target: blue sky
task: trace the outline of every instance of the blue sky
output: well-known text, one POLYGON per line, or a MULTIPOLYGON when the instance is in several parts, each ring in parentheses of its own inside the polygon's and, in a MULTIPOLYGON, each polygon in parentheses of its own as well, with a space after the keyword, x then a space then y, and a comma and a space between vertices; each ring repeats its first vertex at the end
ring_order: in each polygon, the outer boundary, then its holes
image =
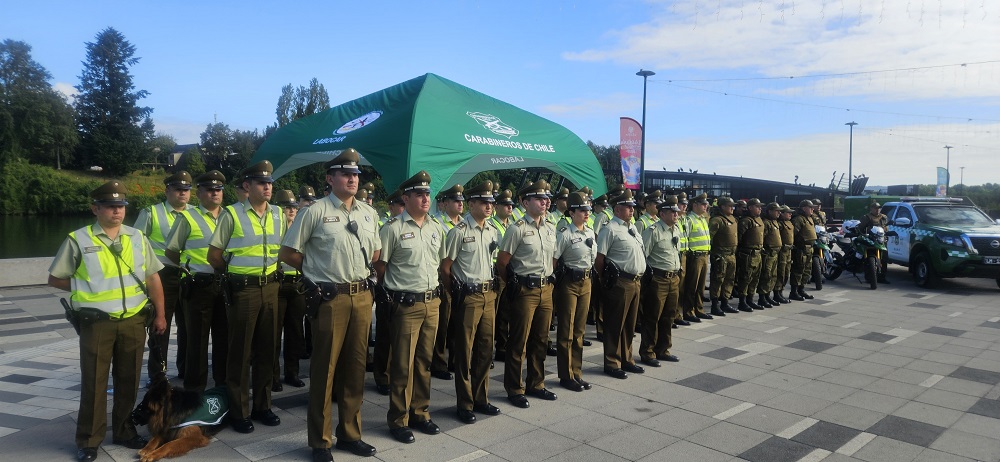
POLYGON ((618 117, 641 118, 642 79, 634 74, 642 67, 657 72, 649 79, 647 117, 647 169, 687 169, 788 181, 798 174, 802 183, 828 184, 834 171, 847 171, 849 135, 845 122, 855 121, 853 172, 868 174, 872 184, 933 183, 935 166, 945 166, 946 144, 951 146, 952 183, 959 183, 963 165, 965 183, 1000 182, 1000 6, 984 1, 848 0, 509 1, 233 2, 52 2, 42 0, 7 4, 0 19, 0 37, 24 41, 33 46, 33 57, 53 74, 53 86, 69 94, 78 81, 86 43, 105 27, 114 27, 136 46, 141 62, 132 69, 137 87, 151 92, 143 104, 153 107, 157 131, 172 135, 181 143, 196 142, 201 131, 215 119, 241 129, 261 128, 275 122, 275 105, 283 84, 303 85, 316 76, 326 87, 335 105, 427 73, 432 72, 560 123, 584 139, 603 145, 618 144, 618 117))

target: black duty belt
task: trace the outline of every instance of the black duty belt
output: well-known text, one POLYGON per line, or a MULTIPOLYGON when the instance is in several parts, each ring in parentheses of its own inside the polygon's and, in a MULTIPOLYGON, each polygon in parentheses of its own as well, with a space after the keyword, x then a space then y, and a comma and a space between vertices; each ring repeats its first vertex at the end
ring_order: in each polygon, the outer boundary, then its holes
POLYGON ((215 273, 191 272, 191 277, 192 281, 197 285, 207 285, 214 282, 218 281, 221 277, 215 273))
POLYGON ((228 273, 228 278, 230 282, 245 286, 254 285, 258 287, 263 287, 272 282, 278 281, 279 273, 276 271, 267 275, 261 276, 248 275, 232 273, 228 273))
POLYGON ((370 288, 368 279, 362 279, 362 280, 353 282, 333 284, 336 288, 336 294, 355 295, 366 291, 370 288))
POLYGON ((662 270, 654 267, 650 267, 650 271, 652 274, 654 276, 666 278, 670 278, 674 277, 679 276, 680 272, 679 270, 673 271, 662 270))
POLYGON ((302 276, 299 274, 283 274, 282 279, 282 283, 296 283, 300 280, 302 276))
POLYGON ((588 279, 591 277, 591 269, 576 269, 568 267, 564 269, 564 275, 568 277, 573 281, 576 282, 588 279))
POLYGON ((482 282, 484 283, 474 284, 462 283, 462 291, 466 294, 485 294, 494 291, 498 288, 491 282, 482 282))
POLYGON ((425 292, 416 293, 412 292, 396 291, 386 290, 394 302, 399 303, 411 300, 415 302, 425 303, 440 297, 440 288, 436 288, 425 292))
POLYGON ((544 287, 551 282, 548 277, 528 276, 516 275, 520 284, 525 287, 533 289, 538 288, 544 287))
POLYGON ((619 273, 619 278, 636 282, 640 281, 641 277, 641 275, 637 275, 629 273, 623 271, 619 273))
POLYGON ((708 255, 709 253, 709 251, 688 251, 689 254, 693 256, 699 256, 708 255))

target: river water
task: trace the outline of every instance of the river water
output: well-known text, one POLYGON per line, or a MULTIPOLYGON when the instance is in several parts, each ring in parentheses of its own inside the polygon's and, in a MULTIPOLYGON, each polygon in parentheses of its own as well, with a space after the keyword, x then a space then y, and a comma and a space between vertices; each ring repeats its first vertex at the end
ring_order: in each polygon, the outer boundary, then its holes
MULTIPOLYGON (((61 244, 70 232, 83 226, 94 223, 97 219, 92 215, 61 215, 59 216, 0 216, 0 259, 42 257, 53 257, 61 244)), ((125 220, 128 225, 134 222, 134 217, 126 216, 125 220)))

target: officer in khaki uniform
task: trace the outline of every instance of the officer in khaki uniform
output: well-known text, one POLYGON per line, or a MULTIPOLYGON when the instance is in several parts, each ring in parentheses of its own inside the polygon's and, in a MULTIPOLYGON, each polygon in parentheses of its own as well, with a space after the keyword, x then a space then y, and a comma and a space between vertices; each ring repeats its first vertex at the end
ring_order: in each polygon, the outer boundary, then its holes
POLYGON ((776 202, 770 202, 766 208, 766 215, 763 219, 764 228, 763 245, 761 264, 761 272, 757 288, 758 299, 757 304, 766 308, 775 306, 779 306, 780 302, 771 297, 771 292, 776 283, 777 275, 778 257, 782 247, 782 242, 779 218, 781 206, 776 202))
POLYGON ((486 181, 465 191, 469 204, 469 211, 461 222, 449 231, 445 239, 445 256, 441 263, 441 268, 445 287, 451 296, 454 327, 451 333, 455 368, 455 384, 457 404, 457 415, 460 421, 470 424, 477 420, 473 411, 489 415, 498 415, 500 410, 488 402, 488 387, 497 293, 497 287, 493 255, 499 245, 500 235, 489 220, 495 200, 492 194, 493 182, 486 181))
POLYGON ((790 303, 790 300, 782 295, 784 288, 788 283, 791 270, 791 265, 792 251, 794 244, 794 227, 791 221, 792 213, 792 209, 786 205, 781 205, 778 223, 779 231, 781 238, 781 249, 778 255, 777 261, 776 280, 773 287, 774 299, 780 303, 790 303))
POLYGON ((281 209, 268 203, 272 195, 272 167, 269 161, 262 161, 245 169, 241 174, 243 188, 250 193, 246 201, 227 206, 220 216, 210 243, 207 260, 217 272, 226 272, 223 288, 229 295, 227 311, 229 342, 226 370, 226 383, 232 405, 228 416, 235 431, 249 434, 254 428, 251 418, 269 426, 280 426, 280 418, 271 411, 271 391, 276 334, 275 330, 279 287, 278 252, 285 227, 281 209), (253 389, 253 409, 251 413, 250 392, 251 385, 253 389))
POLYGON ((573 391, 581 391, 592 388, 590 384, 582 379, 582 355, 587 316, 587 312, 591 305, 591 275, 597 253, 596 236, 591 228, 586 226, 586 222, 590 215, 590 202, 582 192, 575 192, 569 195, 566 212, 571 221, 567 224, 561 224, 557 231, 556 248, 554 255, 557 283, 554 295, 554 306, 558 317, 557 338, 557 358, 558 374, 561 386, 573 391))
MULTIPOLYGON (((678 313, 675 322, 679 325, 687 325, 707 317, 703 310, 704 303, 702 297, 708 277, 709 252, 711 248, 711 238, 707 216, 708 202, 707 195, 703 193, 691 200, 691 211, 686 215, 684 232, 687 248, 687 254, 682 260, 684 267, 683 275, 684 279, 682 292, 681 305, 683 313, 678 313)), ((711 310, 711 316, 726 316, 714 303, 711 310)))
MULTIPOLYGON (((377 392, 384 396, 389 396, 389 376, 388 372, 390 349, 390 319, 391 301, 376 298, 373 358, 373 375, 377 392)), ((396 189, 387 197, 389 219, 399 216, 404 211, 404 205, 400 191, 396 189)), ((385 225, 389 221, 385 221, 381 226, 385 225)))
POLYGON ((804 285, 811 281, 812 258, 814 247, 814 242, 817 237, 812 217, 813 205, 811 201, 807 199, 800 202, 799 212, 793 217, 792 222, 794 230, 794 246, 792 250, 791 281, 793 281, 790 298, 791 300, 802 301, 815 298, 804 291, 804 285))
POLYGON ((389 221, 380 231, 382 250, 375 267, 392 302, 390 318, 390 399, 387 419, 391 435, 398 441, 405 443, 415 442, 411 427, 431 435, 440 433, 440 429, 430 418, 430 367, 439 320, 441 290, 439 286, 439 266, 445 249, 441 223, 428 214, 430 207, 430 177, 425 171, 421 171, 399 185, 405 207, 404 212, 389 221))
POLYGON ((182 218, 175 220, 166 241, 165 256, 174 264, 185 268, 187 272, 181 282, 181 311, 185 312, 184 320, 188 331, 184 378, 184 389, 204 391, 207 385, 209 338, 212 338, 212 376, 215 386, 224 386, 226 375, 226 359, 228 352, 228 331, 225 302, 219 280, 207 259, 209 244, 222 208, 223 190, 226 180, 225 176, 216 169, 198 176, 195 181, 199 206, 183 211, 182 218))
POLYGON ((659 220, 657 206, 663 202, 663 195, 661 190, 656 190, 647 195, 643 204, 643 210, 636 220, 635 225, 640 233, 654 224, 659 220))
POLYGON ((741 311, 750 311, 763 309, 765 307, 755 304, 752 298, 759 282, 761 263, 761 253, 763 248, 764 224, 760 217, 762 205, 759 199, 753 198, 747 202, 747 209, 737 226, 737 239, 738 243, 737 254, 736 281, 736 292, 740 301, 738 308, 741 311))
MULTIPOLYGON (((613 198, 622 194, 625 190, 624 185, 619 184, 613 189, 608 191, 606 195, 598 197, 594 202, 600 210, 594 213, 597 217, 594 221, 594 227, 595 235, 599 236, 602 228, 614 218, 614 210, 607 198, 613 198)), ((593 316, 595 325, 596 339, 603 342, 604 336, 604 288, 599 279, 594 278, 592 284, 592 293, 591 295, 593 316)))
MULTIPOLYGON (((305 350, 303 323, 305 312, 305 297, 298 289, 301 273, 299 269, 282 262, 280 266, 282 276, 277 309, 276 344, 272 384, 272 392, 279 392, 283 390, 282 381, 282 359, 284 366, 284 383, 297 388, 305 387, 305 383, 299 377, 299 361, 305 350)), ((299 205, 292 190, 284 190, 275 192, 273 203, 282 208, 286 229, 293 223, 298 213, 299 205)))
POLYGON ((302 208, 309 207, 318 200, 313 187, 308 185, 304 185, 299 188, 298 195, 298 199, 299 207, 302 208))
POLYGON ((720 214, 712 217, 709 223, 709 231, 711 238, 711 248, 710 253, 711 267, 710 295, 713 313, 717 308, 726 313, 737 313, 738 311, 730 306, 728 301, 732 293, 736 269, 737 227, 737 219, 733 216, 734 202, 730 197, 720 197, 718 201, 720 214))
POLYGON ((554 226, 558 226, 561 222, 566 222, 566 215, 568 199, 570 192, 569 188, 560 188, 559 192, 552 200, 554 208, 546 214, 546 220, 554 226))
POLYGON ((642 332, 639 353, 642 362, 653 367, 660 367, 660 361, 675 362, 679 359, 668 351, 672 346, 672 324, 678 310, 678 302, 683 269, 680 256, 681 252, 680 244, 682 232, 677 222, 680 209, 677 205, 677 197, 671 195, 658 205, 658 220, 642 233, 643 249, 648 265, 642 284, 644 307, 642 311, 642 332))
MULTIPOLYGON (((495 214, 489 219, 499 233, 501 240, 507 230, 516 220, 513 216, 514 205, 512 191, 504 190, 496 196, 495 214)), ((495 351, 494 360, 499 361, 504 361, 508 336, 509 316, 509 307, 500 303, 503 297, 497 296, 497 311, 495 321, 495 351)), ((498 294, 502 294, 506 284, 502 278, 498 278, 499 283, 498 294)))
POLYGON ((354 197, 358 190, 360 153, 351 147, 326 163, 326 183, 331 186, 331 194, 302 210, 290 227, 282 244, 279 255, 283 263, 300 270, 303 277, 303 286, 314 304, 306 309, 313 333, 314 351, 310 364, 309 403, 307 414, 308 443, 313 452, 313 460, 318 462, 331 461, 332 427, 332 394, 338 397, 337 448, 362 456, 373 456, 377 450, 362 440, 361 417, 360 411, 363 400, 365 369, 373 299, 369 286, 372 264, 380 256, 381 242, 377 235, 377 211, 354 197))
POLYGON ((91 192, 91 209, 97 219, 95 223, 70 233, 59 249, 49 269, 48 285, 70 292, 69 303, 80 317, 79 328, 81 383, 80 404, 76 427, 77 461, 91 461, 97 458, 97 450, 106 434, 107 392, 109 370, 112 375, 114 387, 112 415, 112 442, 133 449, 143 448, 147 441, 137 433, 129 415, 136 400, 142 363, 146 318, 150 316, 148 302, 152 302, 154 312, 151 332, 160 336, 166 329, 162 288, 158 272, 162 267, 150 243, 139 230, 122 224, 125 214, 127 190, 121 182, 109 181, 91 192))
POLYGON ((825 227, 827 222, 827 217, 826 213, 822 211, 822 203, 821 199, 817 198, 812 200, 814 207, 813 219, 815 224, 825 227))
POLYGON ((498 274, 505 279, 504 303, 509 303, 510 319, 505 365, 504 384, 510 403, 521 408, 530 407, 525 394, 545 400, 554 400, 558 397, 544 386, 544 365, 553 306, 552 297, 553 258, 556 241, 556 228, 545 220, 551 195, 547 181, 541 180, 520 189, 519 195, 525 208, 525 215, 506 231, 501 242, 497 262, 498 274), (522 364, 527 361, 526 383, 521 380, 522 364))
POLYGON ((183 379, 186 367, 187 336, 183 310, 178 309, 180 305, 180 270, 177 265, 169 260, 165 254, 167 237, 174 223, 181 213, 192 208, 189 203, 192 186, 192 177, 187 171, 180 171, 164 179, 166 201, 142 209, 137 217, 134 227, 144 233, 152 244, 157 257, 163 265, 160 276, 164 292, 164 305, 167 329, 163 335, 152 335, 149 339, 150 352, 147 365, 147 376, 151 380, 166 372, 170 330, 170 325, 176 312, 177 321, 177 356, 175 364, 179 377, 183 379))
POLYGON ((632 343, 636 318, 638 310, 641 278, 646 269, 642 238, 632 222, 634 202, 631 190, 626 189, 624 193, 608 201, 614 206, 614 218, 603 227, 598 235, 598 255, 595 262, 595 267, 605 285, 604 298, 605 319, 606 323, 604 345, 604 371, 607 375, 621 379, 627 378, 627 372, 643 373, 644 369, 634 363, 632 352, 632 343))
MULTIPOLYGON (((450 298, 451 294, 446 291, 441 293, 439 313, 438 328, 435 339, 434 352, 431 364, 431 375, 436 378, 444 380, 452 380, 453 359, 449 353, 453 348, 449 333, 454 327, 451 316, 452 304, 450 298)), ((441 213, 438 218, 442 226, 442 236, 446 236, 457 224, 462 222, 462 214, 464 210, 464 186, 457 184, 439 193, 438 200, 442 206, 441 213)))
MULTIPOLYGON (((881 226, 883 230, 887 230, 888 219, 886 215, 880 212, 881 205, 877 202, 872 202, 869 206, 869 214, 862 216, 857 227, 858 232, 864 233, 868 233, 873 226, 881 226)), ((878 277, 877 283, 890 284, 886 277, 888 258, 884 255, 880 256, 881 272, 878 277)), ((823 221, 825 222, 825 215, 823 221)))

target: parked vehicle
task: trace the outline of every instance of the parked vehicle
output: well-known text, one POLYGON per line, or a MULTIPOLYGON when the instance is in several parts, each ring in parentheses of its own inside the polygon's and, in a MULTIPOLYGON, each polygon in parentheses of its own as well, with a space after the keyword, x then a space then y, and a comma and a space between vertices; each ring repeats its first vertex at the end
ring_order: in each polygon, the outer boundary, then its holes
POLYGON ((886 232, 882 227, 874 226, 866 233, 861 233, 857 227, 859 220, 846 220, 843 225, 843 237, 836 240, 837 245, 841 248, 842 252, 831 252, 832 260, 827 266, 827 270, 824 274, 827 279, 833 280, 840 276, 844 270, 851 273, 861 282, 858 272, 864 275, 864 282, 868 283, 871 289, 877 289, 877 282, 882 276, 881 258, 886 258, 887 250, 886 244, 888 236, 895 236, 895 232, 886 232))
POLYGON ((833 247, 833 237, 829 231, 824 227, 816 224, 815 229, 817 238, 814 242, 814 249, 812 265, 812 273, 811 278, 817 291, 822 290, 824 279, 832 279, 827 276, 830 265, 833 261, 832 251, 833 247))

